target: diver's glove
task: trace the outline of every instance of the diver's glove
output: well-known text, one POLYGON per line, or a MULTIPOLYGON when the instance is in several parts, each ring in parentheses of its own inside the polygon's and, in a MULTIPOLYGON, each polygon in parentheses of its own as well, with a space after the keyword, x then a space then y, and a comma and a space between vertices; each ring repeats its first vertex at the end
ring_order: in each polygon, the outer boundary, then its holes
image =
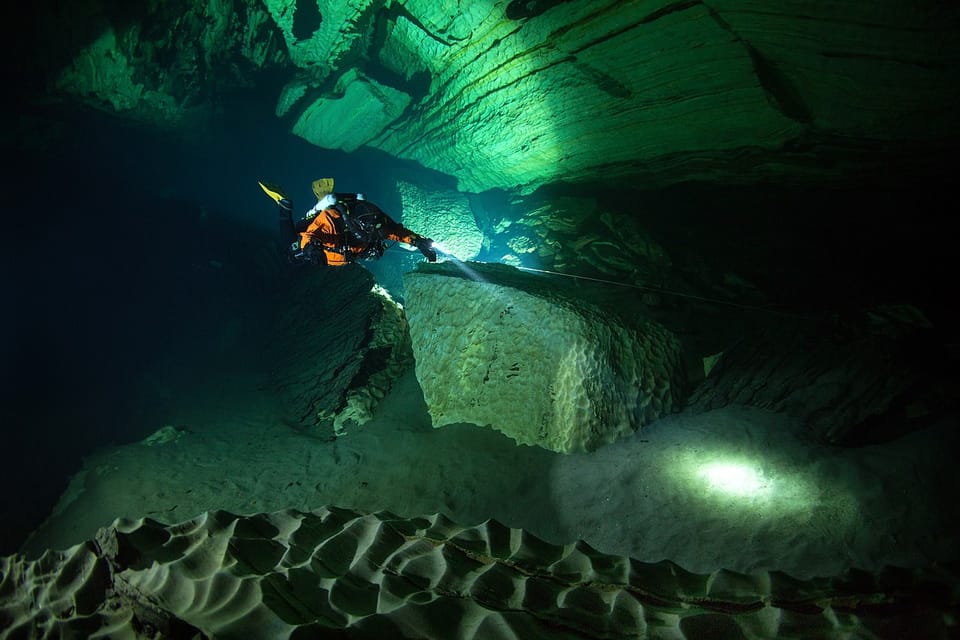
POLYGON ((319 265, 326 265, 327 261, 324 251, 320 248, 316 242, 309 242, 302 250, 302 259, 310 264, 319 265))
POLYGON ((433 240, 419 235, 414 241, 414 246, 426 257, 429 262, 436 262, 437 258, 437 254, 433 247, 433 240))

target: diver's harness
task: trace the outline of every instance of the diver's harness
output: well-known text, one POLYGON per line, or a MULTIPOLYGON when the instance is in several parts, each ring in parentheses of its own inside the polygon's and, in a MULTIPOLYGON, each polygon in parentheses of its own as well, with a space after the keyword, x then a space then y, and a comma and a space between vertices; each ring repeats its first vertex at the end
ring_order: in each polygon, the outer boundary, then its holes
POLYGON ((382 219, 378 211, 372 210, 370 206, 362 200, 354 198, 352 210, 349 203, 338 196, 338 200, 333 207, 340 215, 331 219, 341 240, 339 246, 324 248, 342 254, 347 262, 358 260, 376 260, 383 256, 386 247, 381 229, 382 219), (364 246, 364 250, 359 253, 351 251, 351 247, 364 246))
MULTIPOLYGON (((382 220, 379 210, 374 205, 370 205, 355 194, 335 194, 336 202, 330 207, 336 210, 340 215, 330 217, 340 241, 338 245, 320 244, 323 250, 337 253, 343 256, 346 262, 353 262, 359 260, 377 260, 383 255, 387 247, 381 230, 382 220), (360 252, 353 252, 350 247, 366 247, 360 252)), ((318 211, 310 211, 303 222, 311 220, 317 215, 318 211)), ((292 248, 297 248, 297 257, 303 253, 299 249, 299 243, 295 242, 292 248)))

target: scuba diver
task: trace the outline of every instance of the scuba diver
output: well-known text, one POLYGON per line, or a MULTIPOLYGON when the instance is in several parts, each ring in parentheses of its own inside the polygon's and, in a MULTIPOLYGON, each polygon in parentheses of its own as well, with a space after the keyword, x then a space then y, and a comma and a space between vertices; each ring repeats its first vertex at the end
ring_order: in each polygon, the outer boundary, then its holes
POLYGON ((334 179, 330 178, 314 180, 312 187, 318 201, 295 225, 292 218, 293 204, 282 189, 270 183, 259 182, 260 187, 278 205, 281 240, 291 262, 339 267, 361 260, 375 260, 382 256, 386 248, 385 241, 390 240, 407 244, 417 248, 432 263, 438 258, 432 240, 408 229, 393 220, 375 204, 366 200, 362 194, 333 192, 334 179))

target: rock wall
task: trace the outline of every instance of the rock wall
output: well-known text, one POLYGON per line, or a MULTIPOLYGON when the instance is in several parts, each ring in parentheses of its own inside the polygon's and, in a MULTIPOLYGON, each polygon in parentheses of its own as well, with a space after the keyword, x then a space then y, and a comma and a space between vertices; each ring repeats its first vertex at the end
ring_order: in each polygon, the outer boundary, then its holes
POLYGON ((613 276, 617 281, 638 284, 661 283, 672 265, 671 256, 643 225, 653 222, 641 212, 642 205, 633 200, 621 200, 613 205, 597 200, 597 192, 585 190, 576 195, 540 194, 506 201, 492 197, 475 198, 483 232, 487 259, 507 264, 604 277, 613 276))
POLYGON ((30 55, 49 67, 43 70, 48 76, 46 89, 50 95, 41 97, 41 102, 63 98, 188 137, 202 134, 216 108, 220 93, 252 88, 255 83, 253 77, 260 69, 273 69, 289 65, 288 51, 278 34, 270 14, 255 0, 215 0, 211 2, 156 3, 120 6, 97 2, 80 5, 35 8, 37 25, 30 55))
POLYGON ((953 371, 949 350, 940 341, 942 337, 920 311, 907 305, 885 305, 845 315, 803 319, 789 318, 741 337, 717 358, 705 381, 694 389, 689 400, 690 411, 701 412, 731 405, 745 405, 769 409, 802 419, 812 439, 828 444, 853 446, 890 440, 933 423, 958 410, 958 375, 953 371))
POLYGON ((341 434, 350 426, 361 425, 371 419, 373 409, 384 396, 393 382, 411 362, 409 335, 401 309, 381 287, 376 286, 371 273, 358 265, 335 269, 319 269, 299 272, 302 279, 296 293, 298 300, 284 302, 284 310, 278 320, 273 343, 273 383, 283 402, 287 421, 293 426, 329 434, 341 434))
POLYGON ((419 380, 435 427, 464 422, 495 428, 523 444, 533 444, 558 452, 589 451, 633 432, 642 425, 671 412, 682 400, 684 381, 680 342, 668 330, 652 321, 622 317, 587 302, 573 290, 551 284, 509 267, 496 268, 473 263, 466 264, 467 274, 451 263, 443 263, 406 274, 407 312, 419 380))

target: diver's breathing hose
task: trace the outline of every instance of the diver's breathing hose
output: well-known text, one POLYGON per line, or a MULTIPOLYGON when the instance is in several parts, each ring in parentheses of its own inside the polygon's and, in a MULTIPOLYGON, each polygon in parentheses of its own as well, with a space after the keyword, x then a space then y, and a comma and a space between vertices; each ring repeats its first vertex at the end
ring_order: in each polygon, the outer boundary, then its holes
POLYGON ((681 297, 709 303, 726 305, 755 311, 759 311, 803 319, 809 319, 805 316, 766 308, 753 305, 748 305, 725 300, 693 295, 661 288, 645 286, 591 277, 519 266, 517 268, 521 270, 559 276, 587 280, 608 284, 633 288, 641 290, 681 297))

